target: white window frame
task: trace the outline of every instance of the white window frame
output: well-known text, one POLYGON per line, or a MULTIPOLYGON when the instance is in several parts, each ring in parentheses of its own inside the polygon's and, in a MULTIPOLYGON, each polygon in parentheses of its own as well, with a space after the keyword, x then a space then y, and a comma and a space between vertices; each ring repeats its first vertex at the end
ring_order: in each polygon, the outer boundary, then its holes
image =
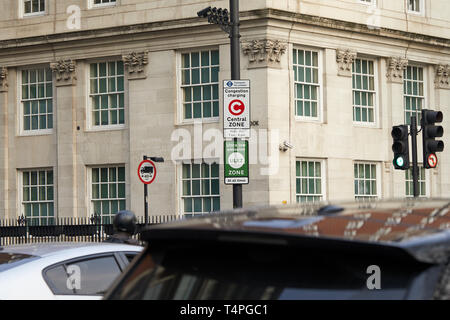
POLYGON ((115 0, 117 1, 110 3, 112 2, 106 3, 96 4, 95 5, 94 0, 88 0, 88 9, 104 8, 108 8, 118 6, 120 0, 115 0))
MULTIPOLYGON (((419 170, 422 169, 424 170, 425 174, 425 181, 424 179, 425 185, 425 195, 420 195, 420 193, 419 192, 419 197, 422 198, 429 198, 431 194, 430 189, 431 185, 430 181, 431 182, 429 169, 425 169, 422 163, 418 163, 419 170)), ((407 183, 406 177, 406 173, 407 171, 405 169, 405 181, 404 179, 405 187, 404 194, 406 198, 411 198, 413 197, 412 193, 411 195, 407 195, 406 192, 406 181, 407 183)), ((407 170, 412 170, 412 162, 410 165, 410 169, 407 170)), ((407 180, 412 182, 412 171, 411 174, 411 180, 407 180)), ((420 184, 420 179, 419 182, 420 184)), ((420 185, 419 188, 420 190, 420 185)))
POLYGON ((352 120, 353 126, 357 127, 374 128, 379 128, 380 121, 379 110, 379 87, 378 83, 379 79, 378 70, 378 59, 373 57, 363 56, 359 56, 354 59, 360 59, 365 60, 372 61, 374 65, 374 107, 373 105, 374 111, 374 122, 367 122, 357 121, 353 120, 354 109, 353 96, 353 71, 352 74, 352 120))
POLYGON ((318 96, 317 117, 298 116, 296 113, 297 107, 295 98, 296 92, 295 73, 294 68, 293 57, 289 60, 289 65, 291 72, 291 81, 292 85, 291 89, 292 95, 292 111, 296 122, 301 122, 324 123, 324 115, 323 84, 323 50, 319 48, 316 48, 304 46, 294 45, 291 50, 292 55, 294 50, 298 50, 313 51, 318 53, 318 82, 319 89, 318 96))
POLYGON ((193 48, 185 49, 177 51, 176 58, 176 66, 177 88, 177 109, 178 117, 177 117, 179 125, 188 125, 193 124, 197 122, 208 123, 218 123, 220 120, 221 108, 222 104, 221 83, 221 61, 220 48, 216 46, 206 46, 208 47, 193 48), (184 114, 182 80, 182 55, 194 52, 200 52, 203 51, 219 51, 219 62, 218 85, 218 92, 219 114, 217 117, 201 118, 184 119, 184 114))
POLYGON ((357 164, 371 165, 375 165, 376 171, 376 185, 377 191, 376 195, 372 196, 368 196, 368 198, 373 199, 379 199, 381 198, 383 193, 381 188, 382 188, 381 164, 379 162, 375 162, 362 160, 357 160, 353 161, 352 169, 353 181, 353 185, 352 187, 355 200, 360 201, 364 201, 368 199, 359 199, 356 197, 364 197, 367 195, 358 195, 356 194, 354 189, 354 185, 356 178, 354 175, 354 165, 357 164))
POLYGON ((32 17, 43 16, 48 14, 48 0, 45 0, 45 9, 46 10, 37 12, 29 13, 25 13, 25 0, 19 0, 19 18, 25 18, 32 17))
MULTIPOLYGON (((319 201, 326 201, 327 199, 327 163, 326 159, 310 158, 302 158, 296 157, 294 163, 294 202, 297 203, 303 203, 301 202, 297 202, 297 179, 298 177, 296 171, 297 162, 307 161, 308 162, 316 162, 320 163, 321 167, 321 193, 322 199, 319 201)), ((316 195, 311 195, 314 196, 318 196, 316 195)))
POLYGON ((410 14, 414 15, 423 16, 425 15, 425 0, 419 0, 420 11, 413 11, 409 9, 409 0, 405 0, 405 8, 407 13, 410 14))
MULTIPOLYGON (((428 95, 428 66, 423 64, 415 63, 411 63, 406 67, 415 67, 422 68, 423 70, 423 102, 422 109, 427 109, 428 95)), ((405 122, 405 123, 409 123, 406 119, 406 110, 404 87, 404 82, 407 78, 403 77, 402 86, 403 108, 403 118, 405 122)), ((421 123, 418 118, 417 125, 420 130, 421 127, 421 123)), ((407 69, 404 70, 407 72, 407 69)), ((414 97, 418 97, 420 96, 416 96, 414 97)))
MULTIPOLYGON (((93 217, 94 211, 93 201, 102 201, 98 200, 92 198, 92 181, 93 183, 92 174, 93 169, 109 168, 113 168, 124 167, 125 169, 125 204, 126 208, 128 203, 129 205, 128 192, 129 187, 128 182, 127 168, 126 164, 100 164, 98 165, 92 165, 86 166, 87 173, 86 174, 87 179, 86 180, 87 185, 86 189, 87 195, 86 193, 87 206, 86 204, 87 212, 87 217, 89 218, 93 217)), ((108 201, 110 201, 108 197, 108 201)), ((108 194, 109 196, 109 189, 108 194)))
POLYGON ((22 101, 22 71, 33 69, 49 68, 49 65, 34 65, 32 66, 22 67, 17 69, 17 83, 18 97, 17 106, 18 110, 17 114, 18 118, 17 134, 20 136, 28 136, 49 135, 53 134, 56 124, 56 108, 57 108, 55 96, 56 96, 56 88, 54 79, 52 71, 52 94, 53 116, 53 128, 49 129, 24 130, 24 126, 23 117, 24 117, 22 101))
MULTIPOLYGON (((24 209, 23 198, 23 173, 25 172, 38 171, 36 172, 43 171, 53 171, 53 214, 54 212, 53 218, 56 224, 58 215, 57 204, 57 178, 55 173, 55 169, 52 167, 40 167, 38 168, 29 168, 17 169, 17 191, 18 189, 17 196, 17 205, 16 209, 18 214, 17 215, 18 218, 22 216, 26 219, 27 217, 24 209)), ((41 218, 41 216, 38 217, 41 218)))
POLYGON ((91 80, 90 73, 90 65, 93 64, 116 62, 123 61, 118 57, 116 58, 93 59, 86 62, 85 66, 86 74, 85 72, 86 86, 86 104, 87 108, 86 113, 86 131, 98 132, 101 131, 106 131, 123 130, 127 128, 129 119, 128 116, 129 102, 128 104, 129 98, 128 94, 129 88, 127 73, 124 66, 124 124, 112 124, 96 126, 92 123, 93 119, 92 118, 92 105, 90 81, 91 80))
MULTIPOLYGON (((223 186, 220 181, 223 181, 222 173, 223 167, 220 163, 220 159, 216 158, 211 158, 207 159, 197 159, 187 160, 187 159, 180 161, 177 165, 177 172, 178 196, 177 194, 178 200, 178 209, 177 215, 182 217, 186 215, 199 216, 203 214, 208 214, 206 213, 194 213, 196 212, 186 213, 184 212, 183 189, 183 164, 198 164, 201 166, 202 162, 210 165, 216 163, 219 167, 219 195, 213 196, 219 198, 219 202, 220 210, 222 210, 222 190, 223 186)), ((201 195, 197 197, 208 197, 208 195, 203 196, 201 195)))

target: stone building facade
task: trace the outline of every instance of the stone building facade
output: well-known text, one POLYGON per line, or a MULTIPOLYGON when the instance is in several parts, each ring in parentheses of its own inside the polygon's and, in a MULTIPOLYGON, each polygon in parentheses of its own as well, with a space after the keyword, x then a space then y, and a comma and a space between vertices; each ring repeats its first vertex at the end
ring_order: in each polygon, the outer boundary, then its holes
MULTIPOLYGON (((218 27, 197 16, 198 11, 208 6, 227 8, 229 1, 180 0, 9 0, 0 2, 0 218, 14 218, 23 215, 38 223, 47 223, 54 217, 87 217, 99 213, 107 220, 120 208, 132 209, 139 215, 144 213, 143 186, 137 174, 137 168, 144 155, 163 157, 166 162, 157 164, 157 179, 149 187, 150 215, 196 213, 232 208, 232 187, 224 185, 220 135, 223 121, 222 81, 230 78, 230 49, 228 36, 218 27)), ((322 199, 338 200, 364 197, 397 198, 411 195, 410 173, 393 169, 390 132, 393 125, 404 124, 422 108, 443 111, 446 150, 438 155, 439 163, 436 169, 420 171, 421 196, 448 197, 450 193, 450 83, 450 2, 443 0, 276 0, 240 0, 241 78, 250 80, 252 133, 250 144, 250 184, 243 187, 244 206, 267 204, 274 205, 322 199), (284 147, 285 140, 294 148, 284 147)), ((419 159, 421 163, 421 141, 419 136, 419 159)))

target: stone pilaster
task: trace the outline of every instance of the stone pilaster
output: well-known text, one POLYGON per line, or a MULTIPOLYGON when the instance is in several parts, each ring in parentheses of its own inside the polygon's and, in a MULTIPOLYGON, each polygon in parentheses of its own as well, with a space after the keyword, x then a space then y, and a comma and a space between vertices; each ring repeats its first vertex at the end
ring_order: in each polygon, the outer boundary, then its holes
POLYGON ((450 65, 446 65, 440 64, 435 67, 435 85, 436 89, 450 89, 450 83, 449 79, 450 73, 450 65))
POLYGON ((8 72, 7 68, 3 67, 0 67, 0 219, 5 218, 9 218, 8 213, 8 191, 9 187, 8 180, 8 149, 8 102, 8 84, 7 80, 8 72))
POLYGON ((128 80, 142 79, 146 79, 147 77, 148 54, 149 52, 145 51, 143 52, 133 52, 122 56, 122 60, 123 60, 126 71, 127 72, 128 80))
POLYGON ((60 60, 50 64, 51 69, 56 76, 53 78, 56 89, 56 94, 57 100, 55 100, 56 107, 55 112, 56 117, 55 122, 56 129, 57 157, 58 161, 55 176, 57 179, 58 193, 57 191, 58 205, 58 217, 77 217, 77 167, 76 146, 77 142, 76 91, 76 82, 77 78, 75 61, 69 59, 67 60, 60 60))
POLYGON ((338 75, 341 76, 351 77, 352 75, 352 65, 357 55, 358 54, 354 51, 347 49, 337 49, 336 52, 336 60, 338 64, 338 75))
POLYGON ((408 59, 403 58, 399 57, 391 57, 388 59, 387 66, 387 72, 386 77, 387 75, 388 82, 397 83, 403 83, 403 78, 404 70, 407 68, 408 64, 408 59))
POLYGON ((281 55, 285 53, 287 48, 287 44, 276 40, 265 39, 261 40, 255 40, 242 43, 242 48, 244 55, 247 55, 249 63, 248 66, 249 69, 254 68, 263 68, 265 67, 280 68, 281 55))

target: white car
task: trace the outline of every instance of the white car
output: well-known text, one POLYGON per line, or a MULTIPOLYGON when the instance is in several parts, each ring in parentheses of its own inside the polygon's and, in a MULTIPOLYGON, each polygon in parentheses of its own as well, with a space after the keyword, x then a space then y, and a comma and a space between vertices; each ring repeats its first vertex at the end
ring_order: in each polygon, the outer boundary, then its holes
POLYGON ((34 244, 0 247, 0 300, 43 300, 54 299, 59 300, 90 299, 101 299, 105 292, 113 282, 124 270, 131 261, 142 251, 142 247, 133 245, 110 243, 46 243, 44 244, 34 244))

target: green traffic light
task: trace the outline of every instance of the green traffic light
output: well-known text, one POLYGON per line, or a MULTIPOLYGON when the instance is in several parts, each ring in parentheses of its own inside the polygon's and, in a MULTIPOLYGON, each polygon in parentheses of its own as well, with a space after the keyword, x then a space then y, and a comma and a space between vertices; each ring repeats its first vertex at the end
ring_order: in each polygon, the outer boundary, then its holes
POLYGON ((404 161, 403 157, 399 156, 401 157, 396 158, 395 161, 396 165, 399 167, 403 167, 405 162, 404 161))

